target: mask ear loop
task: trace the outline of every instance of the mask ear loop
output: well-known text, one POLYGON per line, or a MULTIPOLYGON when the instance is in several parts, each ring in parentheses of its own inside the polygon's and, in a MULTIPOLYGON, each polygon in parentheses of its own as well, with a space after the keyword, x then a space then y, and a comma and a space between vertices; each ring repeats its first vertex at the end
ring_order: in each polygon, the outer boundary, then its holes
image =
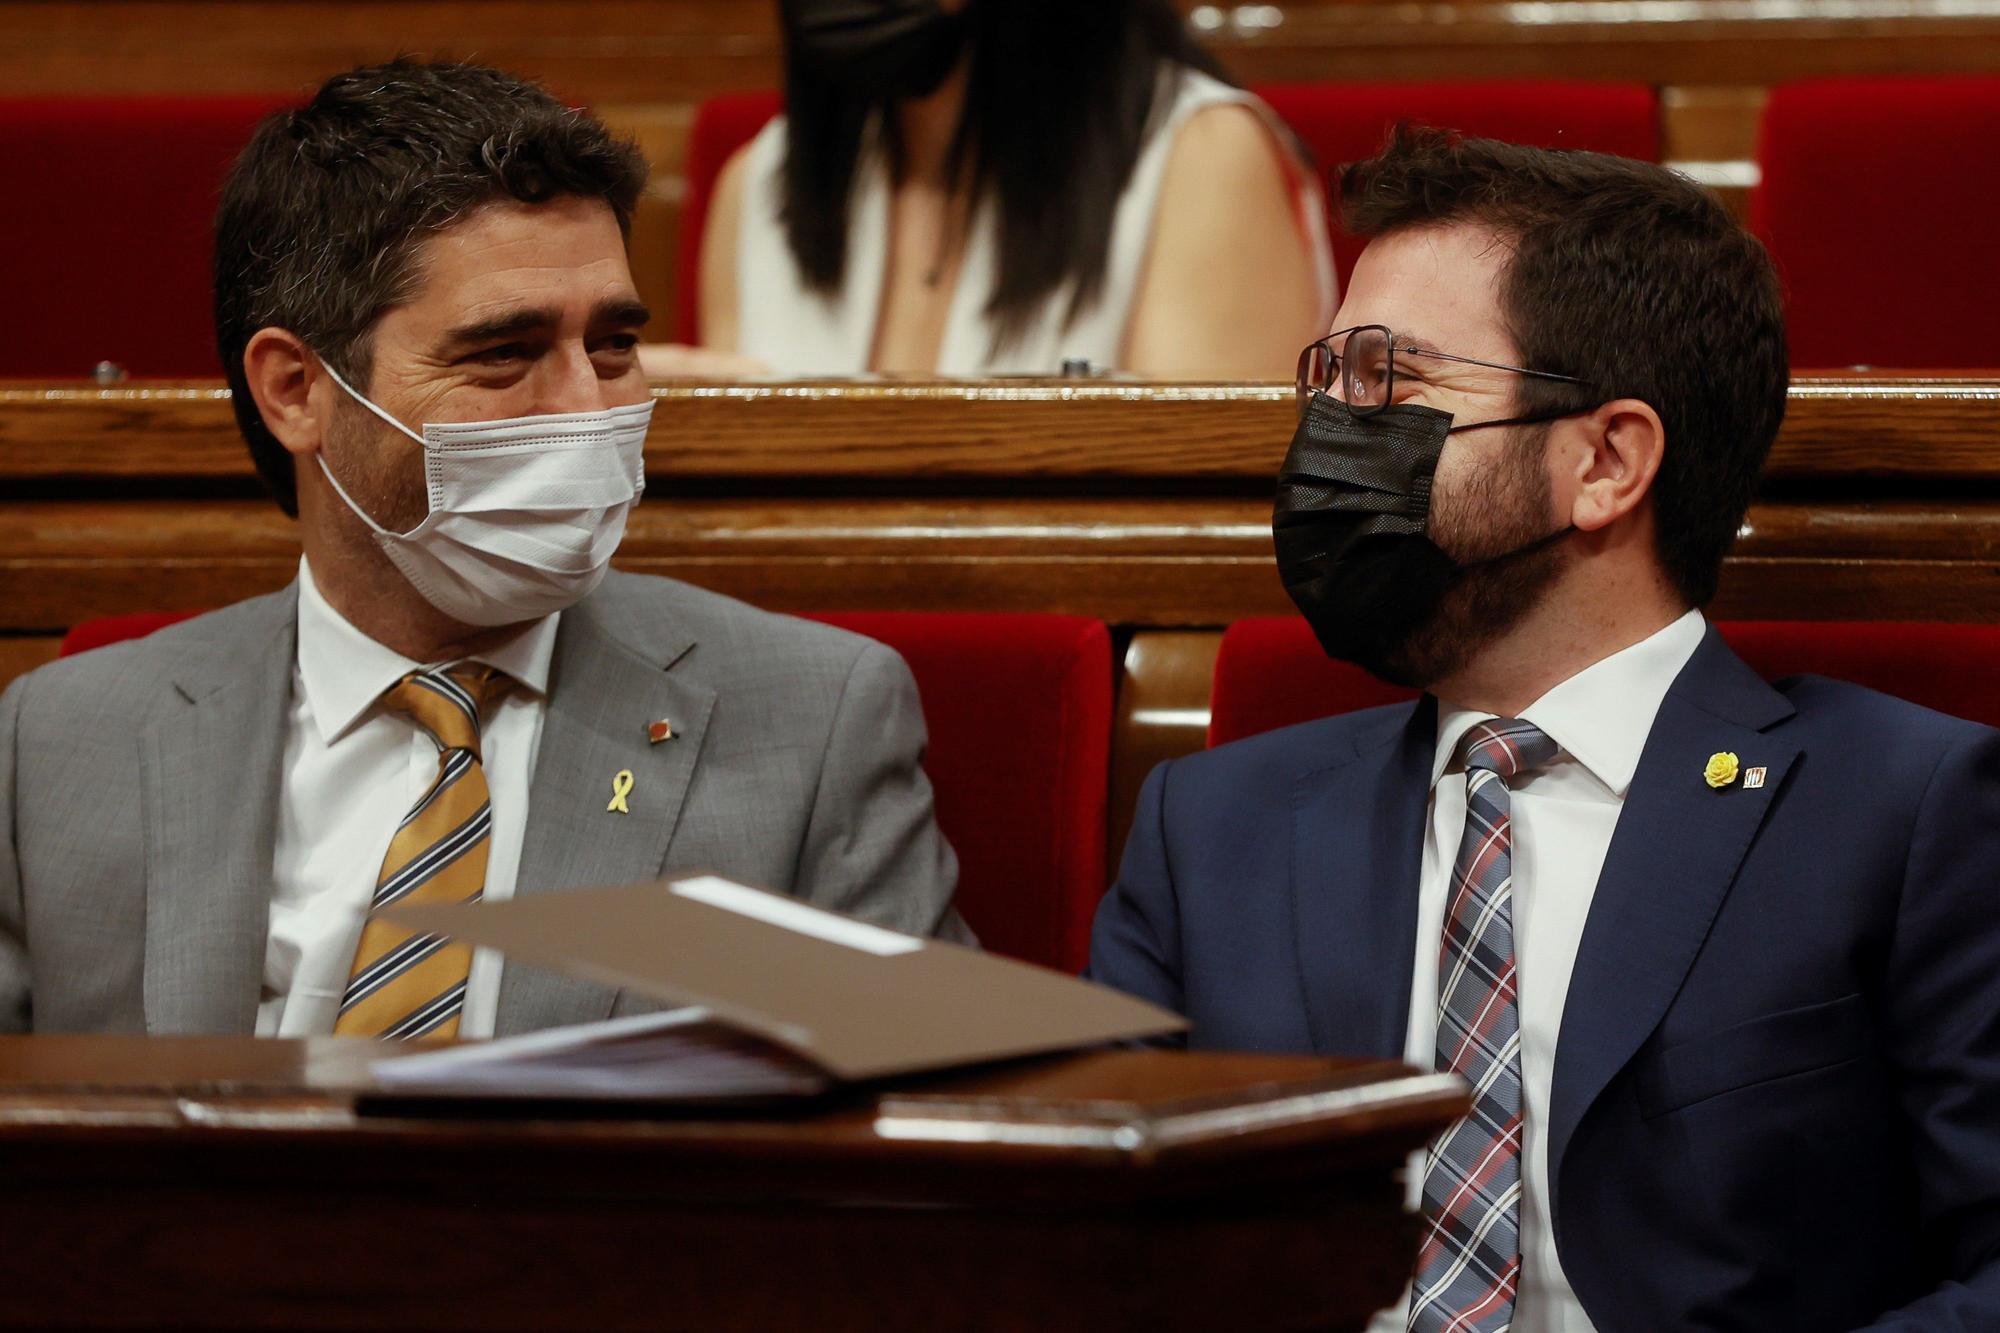
POLYGON ((1459 426, 1450 427, 1446 433, 1453 434, 1471 430, 1510 425, 1537 424, 1559 420, 1583 414, 1576 411, 1562 411, 1491 420, 1459 426))
MULTIPOLYGON (((328 466, 323 451, 315 450, 315 457, 322 474, 347 506, 372 532, 383 537, 406 537, 415 533, 396 533, 379 524, 354 500, 328 466)), ((422 445, 426 444, 424 439, 353 388, 322 356, 319 363, 328 376, 351 398, 389 425, 422 445)))
POLYGON ((394 429, 406 435, 420 445, 426 445, 425 438, 408 427, 357 391, 323 358, 319 358, 320 365, 327 374, 347 395, 394 429))
MULTIPOLYGON (((1460 568, 1473 568, 1530 555, 1555 544, 1578 530, 1572 523, 1512 551, 1464 563, 1460 568)), ((1578 411, 1564 411, 1493 420, 1454 427, 1447 430, 1448 435, 1470 430, 1509 425, 1538 424, 1580 415, 1578 411)))

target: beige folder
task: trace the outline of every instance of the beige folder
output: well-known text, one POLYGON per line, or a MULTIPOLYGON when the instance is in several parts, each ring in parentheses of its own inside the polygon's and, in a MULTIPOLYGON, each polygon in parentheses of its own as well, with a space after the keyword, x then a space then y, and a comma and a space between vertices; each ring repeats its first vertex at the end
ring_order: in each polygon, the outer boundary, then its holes
POLYGON ((505 902, 384 909, 386 914, 408 925, 501 950, 512 964, 534 963, 676 1004, 701 1006, 723 1025, 781 1046, 837 1079, 851 1081, 946 1068, 1180 1031, 1187 1023, 1169 1010, 1055 971, 942 941, 919 939, 709 874, 689 873, 662 882, 534 895, 505 902))

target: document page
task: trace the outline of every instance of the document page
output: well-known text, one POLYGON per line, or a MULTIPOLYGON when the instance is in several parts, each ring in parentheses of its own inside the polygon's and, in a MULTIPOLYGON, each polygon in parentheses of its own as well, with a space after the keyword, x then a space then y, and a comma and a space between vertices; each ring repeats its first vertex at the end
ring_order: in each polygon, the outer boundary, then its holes
POLYGON ((780 1047, 717 1023, 705 1008, 685 1008, 561 1028, 378 1061, 371 1070, 379 1092, 392 1096, 663 1101, 800 1097, 821 1093, 831 1082, 822 1071, 780 1047))

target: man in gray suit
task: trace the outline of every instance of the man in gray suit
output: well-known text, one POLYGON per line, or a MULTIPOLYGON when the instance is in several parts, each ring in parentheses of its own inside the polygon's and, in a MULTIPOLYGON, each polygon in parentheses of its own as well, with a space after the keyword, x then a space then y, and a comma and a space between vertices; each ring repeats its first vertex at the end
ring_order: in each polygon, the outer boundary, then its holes
POLYGON ((479 66, 400 62, 334 77, 308 105, 263 123, 224 188, 216 245, 217 331, 238 418, 262 477, 300 525, 305 553, 297 583, 279 592, 28 674, 0 702, 0 1030, 474 1037, 605 1017, 641 1001, 395 926, 379 908, 642 879, 702 866, 907 931, 963 936, 950 905, 956 861, 932 821, 921 712, 908 668, 886 647, 660 579, 606 572, 643 479, 642 443, 652 404, 635 352, 646 316, 628 271, 624 238, 646 171, 635 149, 535 87, 479 66))

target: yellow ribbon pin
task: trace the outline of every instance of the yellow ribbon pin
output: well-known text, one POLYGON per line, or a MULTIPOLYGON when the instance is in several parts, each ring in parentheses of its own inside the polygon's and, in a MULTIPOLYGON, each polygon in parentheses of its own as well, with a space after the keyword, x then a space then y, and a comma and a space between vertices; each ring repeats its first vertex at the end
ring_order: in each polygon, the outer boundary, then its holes
POLYGON ((1704 772, 1704 779, 1711 788, 1718 790, 1725 788, 1736 780, 1739 770, 1739 757, 1731 752, 1717 752, 1710 757, 1704 772))
POLYGON ((626 814, 631 813, 625 799, 634 788, 634 774, 629 770, 620 770, 613 779, 613 797, 607 807, 607 812, 626 814))

